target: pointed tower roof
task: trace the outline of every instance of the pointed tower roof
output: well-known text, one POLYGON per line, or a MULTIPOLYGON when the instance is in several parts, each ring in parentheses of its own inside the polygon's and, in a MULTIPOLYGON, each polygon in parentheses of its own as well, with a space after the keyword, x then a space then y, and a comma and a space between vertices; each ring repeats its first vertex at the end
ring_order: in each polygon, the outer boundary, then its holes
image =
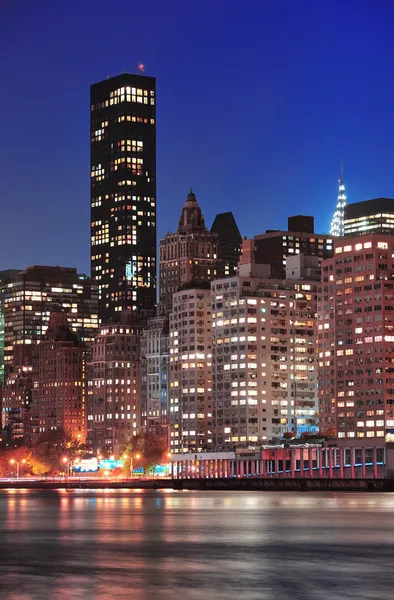
POLYGON ((183 233, 183 234, 195 232, 205 233, 207 230, 202 212, 192 188, 190 191, 186 199, 179 222, 178 233, 183 233))
POLYGON ((190 190, 186 200, 186 203, 193 203, 197 204, 197 200, 195 195, 191 187, 190 190))
POLYGON ((240 233, 239 229, 232 212, 226 212, 217 214, 211 227, 211 233, 217 233, 221 242, 228 242, 237 244, 242 242, 242 237, 240 233))
POLYGON ((330 235, 335 236, 344 236, 344 210, 347 203, 347 198, 345 193, 345 189, 343 171, 343 159, 341 159, 339 186, 336 208, 331 222, 330 235))

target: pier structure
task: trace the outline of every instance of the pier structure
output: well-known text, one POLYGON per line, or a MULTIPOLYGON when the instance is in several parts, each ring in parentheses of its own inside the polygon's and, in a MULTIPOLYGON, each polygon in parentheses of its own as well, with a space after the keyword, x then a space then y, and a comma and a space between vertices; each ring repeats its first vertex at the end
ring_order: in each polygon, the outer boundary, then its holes
POLYGON ((283 445, 271 446, 264 446, 254 449, 237 449, 233 451, 175 454, 171 458, 171 475, 173 479, 184 479, 271 478, 283 479, 288 478, 320 478, 341 479, 368 478, 375 479, 386 476, 386 449, 384 445, 367 447, 345 446, 326 446, 318 444, 302 444, 295 446, 286 447, 283 445))

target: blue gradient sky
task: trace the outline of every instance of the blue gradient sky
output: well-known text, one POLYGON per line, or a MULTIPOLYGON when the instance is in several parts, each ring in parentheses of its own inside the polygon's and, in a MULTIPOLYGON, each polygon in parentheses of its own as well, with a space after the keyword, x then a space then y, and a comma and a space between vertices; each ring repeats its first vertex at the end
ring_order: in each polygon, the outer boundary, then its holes
POLYGON ((175 228, 190 185, 194 189, 209 225, 218 211, 233 210, 243 235, 251 236, 270 228, 285 228, 288 214, 315 214, 317 230, 326 232, 335 206, 340 156, 344 156, 348 200, 352 202, 377 196, 394 196, 394 116, 393 38, 394 2, 387 0, 242 0, 143 0, 67 0, 2 0, 0 24, 0 62, 2 82, 0 100, 0 269, 24 267, 29 264, 61 264, 89 271, 89 85, 110 75, 135 70, 138 63, 145 62, 147 74, 157 76, 158 237, 175 228))

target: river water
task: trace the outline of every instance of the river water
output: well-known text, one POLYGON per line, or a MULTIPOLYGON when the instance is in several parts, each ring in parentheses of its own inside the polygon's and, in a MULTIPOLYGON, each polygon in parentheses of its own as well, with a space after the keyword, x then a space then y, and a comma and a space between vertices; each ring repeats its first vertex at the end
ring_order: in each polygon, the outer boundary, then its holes
POLYGON ((72 600, 76 599, 189 600, 305 600, 390 599, 394 588, 394 494, 330 494, 242 492, 134 491, 47 492, 7 490, 0 493, 0 600, 72 600))

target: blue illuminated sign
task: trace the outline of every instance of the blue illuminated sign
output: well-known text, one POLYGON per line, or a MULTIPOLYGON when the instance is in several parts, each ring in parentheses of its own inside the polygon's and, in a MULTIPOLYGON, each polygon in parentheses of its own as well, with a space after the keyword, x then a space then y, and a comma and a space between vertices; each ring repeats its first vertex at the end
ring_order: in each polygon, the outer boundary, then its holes
POLYGON ((124 463, 120 460, 108 459, 101 459, 99 463, 99 468, 107 470, 117 468, 122 468, 124 463))

